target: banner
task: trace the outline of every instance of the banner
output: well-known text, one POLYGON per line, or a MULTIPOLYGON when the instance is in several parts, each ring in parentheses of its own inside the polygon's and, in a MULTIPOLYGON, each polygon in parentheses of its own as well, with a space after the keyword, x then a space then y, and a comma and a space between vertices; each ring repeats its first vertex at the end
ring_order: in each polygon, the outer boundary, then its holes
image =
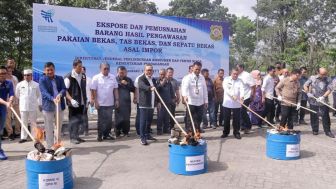
POLYGON ((75 58, 81 59, 89 77, 99 73, 99 64, 105 61, 111 64, 111 73, 116 74, 116 70, 118 66, 125 66, 128 71, 128 76, 134 79, 143 72, 144 65, 148 63, 152 64, 154 68, 154 76, 158 76, 158 71, 162 68, 174 67, 175 71, 175 78, 181 80, 188 72, 188 66, 192 64, 195 60, 200 60, 205 68, 209 69, 211 75, 215 75, 220 67, 228 72, 229 64, 229 33, 228 24, 224 22, 217 22, 185 18, 123 12, 56 6, 41 4, 33 4, 33 64, 34 72, 38 74, 42 74, 44 64, 49 61, 53 62, 56 66, 56 74, 62 76, 71 71, 72 67, 72 63, 75 58))

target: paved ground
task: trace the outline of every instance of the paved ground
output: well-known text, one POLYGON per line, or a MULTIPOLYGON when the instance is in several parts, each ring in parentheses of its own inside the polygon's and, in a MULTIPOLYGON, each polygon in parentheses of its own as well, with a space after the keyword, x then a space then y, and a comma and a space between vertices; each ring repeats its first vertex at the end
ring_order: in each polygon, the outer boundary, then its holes
MULTIPOLYGON (((286 161, 275 160, 265 157, 265 129, 254 128, 255 133, 243 136, 242 140, 235 139, 231 136, 226 139, 219 138, 222 128, 214 130, 209 128, 203 136, 208 140, 208 173, 195 176, 183 176, 170 173, 168 169, 168 149, 167 136, 160 136, 158 141, 147 146, 141 146, 133 131, 131 138, 123 138, 110 142, 96 142, 96 131, 91 131, 91 135, 85 138, 88 142, 74 146, 65 140, 66 147, 73 147, 73 169, 75 176, 75 188, 85 189, 102 188, 141 188, 146 189, 155 188, 242 188, 246 189, 253 188, 311 188, 336 189, 336 141, 327 137, 321 132, 319 136, 312 136, 309 126, 299 126, 296 128, 302 130, 301 153, 302 157, 298 160, 286 161)), ((24 158, 28 151, 33 150, 32 142, 18 145, 17 141, 11 142, 6 140, 3 146, 10 160, 0 162, 0 189, 8 189, 25 188, 26 182, 24 158)), ((334 118, 332 130, 336 133, 334 118)))

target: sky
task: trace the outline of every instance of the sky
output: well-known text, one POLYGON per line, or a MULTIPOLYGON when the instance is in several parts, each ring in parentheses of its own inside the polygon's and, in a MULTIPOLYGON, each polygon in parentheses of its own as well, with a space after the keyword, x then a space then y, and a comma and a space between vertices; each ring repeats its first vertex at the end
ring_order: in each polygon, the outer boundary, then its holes
MULTIPOLYGON (((256 1, 258 0, 222 0, 222 3, 224 6, 229 8, 229 13, 234 14, 239 17, 243 16, 247 16, 251 19, 255 19, 256 18, 256 14, 255 13, 252 9, 252 7, 256 5, 256 1)), ((155 2, 158 8, 160 13, 162 10, 167 9, 169 8, 168 3, 169 5, 170 0, 148 0, 154 2, 155 2)))

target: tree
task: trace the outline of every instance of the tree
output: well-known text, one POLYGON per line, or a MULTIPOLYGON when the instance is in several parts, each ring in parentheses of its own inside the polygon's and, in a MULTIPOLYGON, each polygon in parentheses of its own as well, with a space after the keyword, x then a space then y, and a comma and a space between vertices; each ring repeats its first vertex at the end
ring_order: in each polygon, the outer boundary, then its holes
POLYGON ((237 19, 233 26, 235 32, 232 38, 232 46, 235 50, 233 55, 236 63, 248 63, 251 58, 255 50, 255 45, 256 37, 255 33, 256 29, 255 23, 248 18, 246 17, 242 17, 237 19))
POLYGON ((122 0, 112 9, 116 11, 129 12, 142 13, 153 14, 158 14, 156 5, 154 2, 150 2, 147 0, 122 0))

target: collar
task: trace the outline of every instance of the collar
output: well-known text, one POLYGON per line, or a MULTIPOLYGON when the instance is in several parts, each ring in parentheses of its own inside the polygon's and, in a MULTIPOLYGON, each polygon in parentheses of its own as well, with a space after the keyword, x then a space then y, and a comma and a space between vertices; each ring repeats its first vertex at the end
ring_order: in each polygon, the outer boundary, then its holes
POLYGON ((193 79, 199 79, 200 77, 200 75, 197 76, 193 71, 191 74, 191 75, 193 79))
POLYGON ((110 77, 110 73, 106 76, 105 76, 101 73, 99 73, 99 76, 103 78, 109 78, 110 77))
POLYGON ((75 72, 74 68, 71 73, 71 76, 75 78, 78 77, 82 77, 82 73, 79 74, 75 72))
POLYGON ((150 76, 145 75, 145 77, 149 80, 153 78, 150 76))

